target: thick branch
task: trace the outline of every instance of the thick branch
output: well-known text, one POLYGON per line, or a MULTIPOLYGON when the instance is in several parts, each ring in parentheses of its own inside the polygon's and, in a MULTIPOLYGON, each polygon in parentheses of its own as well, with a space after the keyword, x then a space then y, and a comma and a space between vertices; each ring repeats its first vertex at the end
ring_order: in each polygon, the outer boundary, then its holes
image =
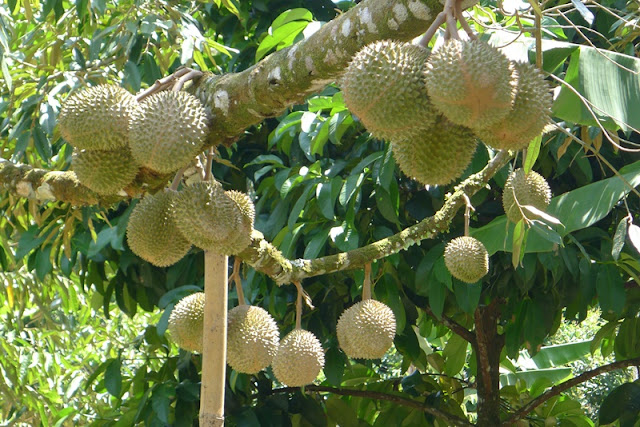
POLYGON ((256 269, 270 276, 278 283, 289 283, 311 277, 339 271, 363 268, 366 263, 389 256, 420 242, 425 239, 434 238, 437 234, 448 230, 451 221, 461 207, 465 205, 464 196, 470 197, 486 185, 489 181, 512 157, 508 152, 504 151, 498 153, 487 165, 483 170, 471 176, 461 183, 446 200, 442 208, 434 215, 394 235, 354 250, 311 260, 304 259, 290 260, 284 258, 280 252, 263 238, 260 232, 254 234, 252 244, 244 251, 238 255, 247 263, 256 269))
MULTIPOLYGON (((324 392, 339 395, 354 396, 368 398, 372 399, 389 401, 399 405, 405 406, 421 410, 434 416, 444 421, 453 426, 471 426, 472 424, 466 420, 433 407, 427 406, 423 403, 394 394, 364 390, 357 390, 341 388, 336 388, 324 386, 309 385, 304 387, 305 392, 324 392)), ((271 393, 287 393, 296 392, 301 389, 298 387, 286 387, 277 389, 271 391, 271 393)))
POLYGON ((197 80, 190 89, 204 104, 211 115, 209 145, 231 145, 247 127, 259 123, 266 118, 280 115, 289 106, 303 102, 305 98, 332 82, 336 81, 355 53, 367 44, 378 40, 389 39, 408 41, 426 31, 443 7, 439 0, 366 0, 355 7, 326 24, 310 37, 290 47, 277 51, 245 71, 219 76, 208 74, 197 80))
POLYGON ((471 344, 474 349, 478 348, 477 347, 477 342, 476 337, 474 333, 458 323, 454 320, 444 315, 439 318, 434 314, 430 307, 424 307, 423 310, 432 318, 438 322, 443 324, 453 332, 471 344))
POLYGON ((625 368, 631 366, 640 366, 640 357, 636 358, 614 362, 585 372, 575 377, 553 387, 528 403, 522 407, 509 418, 502 423, 502 426, 508 426, 512 425, 551 398, 569 389, 587 381, 596 376, 612 371, 625 368))

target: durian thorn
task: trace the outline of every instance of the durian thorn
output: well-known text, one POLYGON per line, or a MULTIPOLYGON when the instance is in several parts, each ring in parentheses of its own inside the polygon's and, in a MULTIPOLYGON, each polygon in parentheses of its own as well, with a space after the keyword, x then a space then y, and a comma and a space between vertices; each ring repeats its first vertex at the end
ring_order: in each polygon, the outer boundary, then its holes
POLYGON ((463 193, 463 197, 465 202, 465 212, 464 216, 465 220, 464 225, 464 234, 465 236, 469 236, 470 221, 470 212, 475 210, 470 200, 470 199, 466 193, 463 193))
POLYGON ((229 280, 230 283, 233 282, 237 293, 238 299, 238 305, 240 306, 246 304, 241 280, 241 273, 240 275, 242 259, 236 256, 234 259, 233 271, 231 276, 229 280))
POLYGON ((207 159, 205 169, 204 181, 208 181, 211 179, 213 160, 215 154, 214 149, 214 147, 211 147, 207 152, 206 159, 207 159))
POLYGON ((372 295, 371 286, 371 263, 367 263, 364 267, 364 279, 363 284, 362 299, 363 301, 369 299, 371 299, 372 295))

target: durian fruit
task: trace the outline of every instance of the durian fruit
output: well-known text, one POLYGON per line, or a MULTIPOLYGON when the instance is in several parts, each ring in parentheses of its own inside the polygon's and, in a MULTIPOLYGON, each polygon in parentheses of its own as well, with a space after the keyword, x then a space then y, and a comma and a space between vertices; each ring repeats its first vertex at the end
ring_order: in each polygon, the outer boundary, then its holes
POLYGON ((550 112, 552 100, 548 85, 540 71, 534 66, 527 63, 514 63, 518 75, 516 96, 512 110, 507 116, 491 126, 477 131, 477 136, 487 144, 496 149, 519 150, 525 148, 531 140, 541 134, 544 128, 550 121, 550 112))
POLYGON ((275 356, 272 362, 272 369, 277 379, 282 383, 292 387, 303 386, 312 383, 316 378, 324 366, 325 361, 324 354, 321 344, 314 334, 308 331, 300 329, 295 329, 285 336, 280 342, 275 356))
POLYGON ((121 147, 126 147, 129 140, 129 129, 133 115, 139 106, 135 97, 120 86, 104 84, 92 87, 83 90, 68 97, 62 106, 58 119, 62 136, 76 148, 90 150, 111 150, 121 147))
POLYGON ((163 267, 171 265, 183 258, 191 247, 191 243, 182 236, 177 227, 171 213, 172 200, 176 193, 172 191, 161 191, 153 195, 147 195, 135 206, 130 215, 127 227, 127 241, 132 251, 137 255, 156 266, 163 267))
POLYGON ((181 299, 174 307, 170 315, 168 322, 168 327, 172 340, 180 347, 186 350, 194 352, 202 352, 203 344, 202 340, 203 332, 205 297, 204 292, 199 292, 187 296, 181 299))
POLYGON ((142 102, 132 122, 130 132, 130 144, 133 156, 141 165, 160 173, 168 173, 173 172, 188 164, 193 158, 201 152, 206 137, 207 127, 207 117, 203 106, 195 96, 183 91, 163 91, 150 96, 142 102))
POLYGON ((279 342, 279 331, 275 321, 267 311, 260 307, 243 304, 232 309, 228 312, 227 353, 227 363, 235 370, 242 373, 255 374, 270 365, 276 353, 279 342))
POLYGON ((362 122, 367 129, 374 137, 382 139, 405 138, 413 134, 416 130, 429 128, 434 122, 437 114, 426 95, 423 74, 429 51, 425 48, 407 43, 386 40, 373 43, 366 46, 355 55, 342 77, 341 84, 345 104, 362 122))
POLYGON ((530 205, 542 211, 546 210, 551 200, 551 191, 546 179, 535 171, 530 171, 526 176, 522 168, 513 171, 509 176, 505 184, 503 191, 503 207, 506 215, 509 220, 515 223, 524 218, 519 206, 530 205))
POLYGON ((408 176, 415 179, 423 185, 444 185, 450 183, 462 175, 473 157, 477 143, 474 135, 468 128, 454 124, 441 115, 438 120, 429 130, 421 132, 410 138, 397 140, 392 140, 391 146, 394 157, 400 169, 408 176))
POLYGON ((453 122, 476 130, 492 125, 505 117, 511 110, 515 97, 515 86, 517 82, 517 74, 510 60, 498 50, 484 42, 476 40, 470 41, 449 40, 442 47, 431 54, 425 69, 425 81, 428 93, 434 106, 453 122))
POLYGON ((486 248, 482 242, 470 236, 463 236, 453 239, 445 246, 444 257, 445 264, 452 276, 462 281, 469 283, 474 283, 478 281, 488 273, 489 263, 489 257, 486 248))
POLYGON ((373 299, 366 299, 352 306, 343 312, 337 323, 337 335, 340 346, 348 357, 356 359, 380 359, 392 345, 396 330, 396 321, 393 311, 385 304, 373 299))
POLYGON ((125 187, 134 181, 139 169, 137 164, 126 147, 115 150, 74 150, 71 165, 79 180, 85 186, 97 193, 104 195, 117 194, 125 187))
POLYGON ((234 255, 242 251, 250 244, 253 225, 254 207, 248 196, 240 197, 238 192, 225 192, 219 182, 198 182, 181 190, 173 200, 173 215, 179 230, 191 243, 200 248, 227 255, 234 255))

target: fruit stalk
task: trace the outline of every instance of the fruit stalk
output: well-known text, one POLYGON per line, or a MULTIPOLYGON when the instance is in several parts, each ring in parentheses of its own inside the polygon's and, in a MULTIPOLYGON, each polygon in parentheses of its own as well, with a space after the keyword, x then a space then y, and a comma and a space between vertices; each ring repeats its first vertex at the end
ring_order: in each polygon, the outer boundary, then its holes
POLYGON ((205 306, 203 336, 202 369, 201 400, 199 423, 201 427, 218 427, 224 425, 224 398, 226 373, 227 301, 228 266, 228 257, 211 251, 205 251, 205 306))

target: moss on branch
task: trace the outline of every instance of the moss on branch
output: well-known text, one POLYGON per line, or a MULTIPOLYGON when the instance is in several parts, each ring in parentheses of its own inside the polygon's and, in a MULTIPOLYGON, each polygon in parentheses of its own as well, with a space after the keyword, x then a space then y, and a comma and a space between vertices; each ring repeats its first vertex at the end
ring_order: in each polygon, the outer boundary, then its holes
POLYGON ((456 187, 453 193, 448 195, 442 208, 432 216, 389 237, 354 250, 311 260, 304 259, 288 260, 275 247, 265 240, 259 232, 254 233, 252 243, 248 248, 237 256, 256 269, 270 276, 279 284, 289 283, 311 277, 339 271, 363 268, 369 262, 389 256, 420 242, 426 239, 434 238, 437 234, 447 231, 450 223, 459 209, 465 205, 464 195, 470 197, 486 185, 489 181, 513 156, 506 151, 501 151, 491 160, 483 170, 469 177, 456 187))

